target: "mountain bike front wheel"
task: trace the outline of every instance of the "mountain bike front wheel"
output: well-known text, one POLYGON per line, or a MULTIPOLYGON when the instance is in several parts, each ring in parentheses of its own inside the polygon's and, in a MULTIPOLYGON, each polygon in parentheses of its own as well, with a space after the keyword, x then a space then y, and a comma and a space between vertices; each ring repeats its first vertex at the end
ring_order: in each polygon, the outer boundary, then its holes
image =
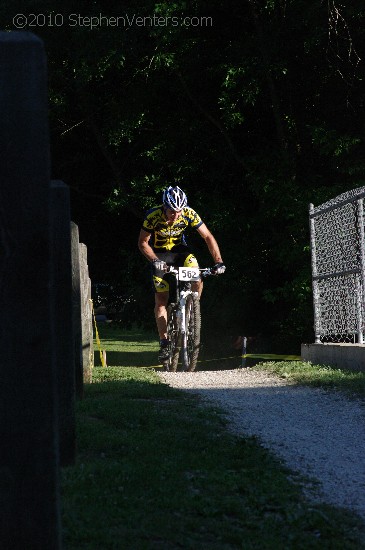
POLYGON ((200 343, 201 317, 199 298, 194 294, 189 294, 186 299, 185 312, 186 323, 185 330, 183 352, 183 358, 184 370, 191 372, 195 370, 197 363, 199 353, 200 343))
POLYGON ((176 314, 176 310, 173 305, 170 304, 167 309, 167 335, 170 342, 170 356, 167 368, 169 371, 176 372, 181 348, 181 341, 182 337, 180 329, 178 328, 178 324, 176 314))

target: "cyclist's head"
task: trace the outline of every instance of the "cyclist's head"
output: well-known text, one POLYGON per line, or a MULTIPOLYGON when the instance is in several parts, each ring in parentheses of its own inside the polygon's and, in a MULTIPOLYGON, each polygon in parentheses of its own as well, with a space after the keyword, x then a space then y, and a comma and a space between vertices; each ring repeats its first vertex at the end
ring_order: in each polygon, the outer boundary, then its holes
POLYGON ((187 198, 185 193, 178 186, 174 187, 170 186, 164 190, 163 195, 163 202, 164 206, 171 209, 175 211, 180 211, 187 206, 187 198))

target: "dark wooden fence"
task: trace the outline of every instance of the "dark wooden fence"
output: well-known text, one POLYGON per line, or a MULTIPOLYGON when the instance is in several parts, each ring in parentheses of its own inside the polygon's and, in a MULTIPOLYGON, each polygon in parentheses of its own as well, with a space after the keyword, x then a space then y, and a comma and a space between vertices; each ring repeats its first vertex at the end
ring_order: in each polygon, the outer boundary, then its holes
POLYGON ((85 244, 80 243, 79 248, 80 274, 81 309, 81 323, 82 347, 83 382, 91 382, 94 353, 93 346, 92 308, 91 297, 91 282, 89 275, 87 260, 87 248, 85 244))
POLYGON ((1 124, 0 141, 0 300, 2 310, 0 324, 0 549, 54 550, 62 548, 61 535, 59 477, 60 467, 75 462, 75 396, 82 398, 84 382, 91 382, 93 362, 93 338, 89 278, 86 246, 79 243, 78 227, 70 221, 69 188, 62 182, 50 180, 50 167, 47 111, 46 60, 42 41, 30 33, 16 32, 0 32, 0 72, 1 78, 0 111, 1 124))

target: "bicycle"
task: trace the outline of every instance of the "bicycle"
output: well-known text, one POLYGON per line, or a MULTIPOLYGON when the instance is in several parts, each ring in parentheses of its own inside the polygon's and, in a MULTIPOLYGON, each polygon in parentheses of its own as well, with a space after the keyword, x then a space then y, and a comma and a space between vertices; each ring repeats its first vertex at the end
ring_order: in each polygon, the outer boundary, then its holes
POLYGON ((179 267, 168 266, 167 273, 171 274, 172 282, 170 286, 170 292, 169 303, 167 309, 167 334, 170 342, 169 357, 168 361, 163 364, 164 369, 169 371, 176 372, 178 365, 180 354, 181 358, 182 370, 190 372, 195 370, 198 358, 200 347, 200 337, 201 321, 200 304, 197 292, 192 291, 191 287, 191 283, 200 279, 200 272, 203 277, 213 274, 210 268, 195 268, 179 267))

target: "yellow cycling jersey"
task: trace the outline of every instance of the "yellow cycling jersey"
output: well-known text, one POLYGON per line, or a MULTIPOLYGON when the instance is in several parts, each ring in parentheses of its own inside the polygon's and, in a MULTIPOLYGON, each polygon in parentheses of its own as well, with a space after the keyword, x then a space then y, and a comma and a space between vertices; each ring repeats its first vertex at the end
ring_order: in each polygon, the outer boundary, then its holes
POLYGON ((164 215, 164 208, 162 204, 147 211, 143 224, 142 229, 151 234, 153 241, 151 245, 154 250, 167 251, 171 250, 175 245, 186 244, 184 236, 184 231, 189 227, 196 229, 201 226, 203 222, 200 217, 192 208, 188 207, 183 208, 181 216, 171 225, 168 225, 167 221, 164 215))

